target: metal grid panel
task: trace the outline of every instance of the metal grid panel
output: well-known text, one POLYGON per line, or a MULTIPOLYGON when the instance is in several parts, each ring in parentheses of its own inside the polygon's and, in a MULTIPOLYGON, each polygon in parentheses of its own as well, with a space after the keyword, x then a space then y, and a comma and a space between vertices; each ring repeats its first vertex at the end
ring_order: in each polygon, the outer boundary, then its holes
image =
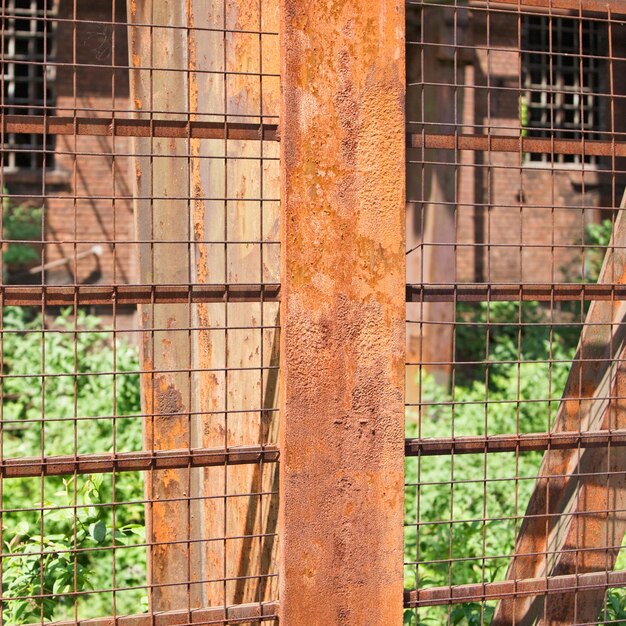
POLYGON ((546 0, 445 2, 407 1, 407 386, 405 558, 405 623, 576 624, 618 623, 624 619, 623 484, 623 297, 625 236, 622 196, 626 180, 623 156, 625 25, 621 3, 546 0), (594 80, 592 68, 604 68, 594 80), (540 65, 539 80, 531 76, 540 65))
POLYGON ((277 123, 279 83, 278 56, 278 4, 269 0, 171 3, 112 0, 94 3, 3 0, 2 144, 2 198, 1 374, 3 402, 1 411, 2 623, 41 623, 45 621, 140 624, 211 624, 275 622, 277 613, 276 568, 279 216, 277 123), (32 40, 43 37, 44 45, 22 57, 11 29, 20 19, 28 23, 32 40), (28 101, 17 99, 14 66, 27 67, 28 101))
MULTIPOLYGON (((90 621, 99 624, 259 623, 276 621, 278 615, 276 554, 279 293, 278 4, 269 0, 166 3, 111 0, 111 4, 4 0, 2 152, 1 412, 2 618, 8 624, 90 621), (11 35, 13 15, 27 16, 31 31, 45 33, 42 58, 19 59, 11 35), (28 65, 29 97, 44 83, 43 101, 17 103, 12 63, 28 65)), ((622 362, 626 223, 619 208, 626 180, 624 11, 621 2, 609 0, 407 1, 407 281, 405 622, 603 624, 622 619, 626 564, 622 564, 624 445, 622 362), (540 65, 540 81, 524 79, 525 60, 530 73, 540 65), (524 26, 541 31, 530 45, 524 26)), ((294 550, 283 558, 281 572, 304 571, 283 584, 290 603, 284 617, 314 612, 318 598, 302 598, 298 584, 316 576, 330 587, 324 614, 396 615, 396 607, 374 570, 364 587, 364 550, 335 566, 329 546, 336 535, 353 549, 375 518, 354 505, 350 478, 363 478, 361 451, 396 467, 394 428, 365 428, 370 416, 394 418, 390 405, 365 393, 381 375, 396 375, 357 353, 363 388, 339 388, 365 415, 351 444, 345 431, 318 451, 307 446, 318 417, 306 393, 294 396, 289 434, 304 452, 283 465, 283 480, 301 500, 282 512, 294 550), (335 585, 320 564, 309 571, 300 524, 313 494, 354 518, 350 529, 333 519, 324 529, 324 563, 338 580, 335 585), (298 480, 328 473, 326 488, 303 493, 298 480), (362 593, 368 596, 358 607, 342 606, 362 593), (322 459, 337 447, 334 469, 322 459)), ((320 5, 306 8, 329 22, 313 24, 290 16, 290 80, 300 80, 301 63, 309 73, 298 99, 283 95, 283 110, 294 110, 282 169, 293 175, 292 234, 309 234, 307 201, 293 146, 310 147, 296 118, 327 134, 310 103, 335 80, 345 92, 345 67, 353 67, 353 84, 370 90, 368 68, 380 65, 373 31, 357 16, 320 5), (332 37, 332 26, 342 30, 327 73, 297 51, 304 36, 332 37), (354 39, 362 46, 363 60, 340 52, 354 39)), ((374 276, 376 264, 398 241, 376 225, 371 184, 393 214, 395 160, 386 160, 378 118, 369 123, 340 175, 363 174, 346 232, 363 216, 370 242, 379 241, 362 263, 363 241, 354 236, 323 271, 337 288, 330 299, 312 297, 305 309, 312 317, 350 296, 356 304, 354 328, 387 333, 391 326, 361 319, 363 291, 350 291, 353 270, 389 289, 391 272, 374 276), (370 161, 374 144, 385 175, 375 176, 370 161)), ((343 403, 323 392, 351 367, 324 370, 315 365, 307 377, 286 380, 307 387, 320 370, 319 402, 328 402, 326 435, 342 423, 343 403)), ((398 6, 390 1, 371 9, 398 64, 398 6)), ((329 358, 369 346, 339 327, 329 358)), ((387 116, 398 102, 396 81, 365 110, 387 116)), ((357 133, 351 108, 330 109, 337 132, 357 133)), ((318 166, 305 172, 330 194, 347 189, 318 166)), ((288 323, 311 284, 294 280, 288 323)), ((283 263, 320 265, 302 244, 283 263)), ((287 357, 298 365, 309 345, 301 332, 287 357)), ((307 160, 307 167, 338 155, 327 142, 307 160)), ((335 233, 323 219, 322 233, 334 242, 335 233)), ((313 52, 323 56, 332 46, 318 45, 313 52)), ((396 513, 373 507, 382 519, 396 513)), ((391 340, 389 363, 399 352, 391 340)))

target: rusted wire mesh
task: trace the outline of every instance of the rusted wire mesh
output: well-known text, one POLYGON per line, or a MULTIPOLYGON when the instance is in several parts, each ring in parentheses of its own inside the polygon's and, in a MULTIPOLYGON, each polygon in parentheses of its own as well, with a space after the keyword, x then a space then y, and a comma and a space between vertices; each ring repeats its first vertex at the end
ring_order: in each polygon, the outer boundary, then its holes
POLYGON ((103 623, 154 624, 183 623, 223 624, 273 622, 276 615, 277 400, 278 382, 278 148, 275 140, 278 109, 278 5, 267 0, 175 3, 120 1, 88 3, 73 0, 2 0, 2 237, 1 420, 2 623, 19 624, 103 618, 103 623))
POLYGON ((577 624, 618 623, 625 618, 624 557, 623 339, 624 225, 622 196, 626 180, 623 162, 625 18, 619 4, 582 2, 408 2, 407 7, 407 295, 407 452, 405 539, 405 623, 577 624))
MULTIPOLYGON (((11 626, 49 622, 143 625, 277 622, 277 565, 279 334, 279 165, 290 175, 283 192, 292 235, 286 260, 292 349, 287 352, 290 411, 282 473, 291 500, 282 511, 290 553, 281 557, 288 621, 326 598, 299 598, 300 589, 328 590, 323 615, 399 614, 381 584, 355 570, 395 542, 386 522, 398 512, 395 418, 397 337, 397 269, 398 225, 391 222, 402 158, 385 155, 402 147, 400 99, 397 5, 387 1, 356 14, 355 2, 315 7, 286 2, 284 68, 294 92, 283 94, 284 163, 279 159, 279 2, 271 0, 144 1, 2 0, 1 214, 0 451, 2 622, 11 626), (325 252, 334 262, 320 263, 317 251, 330 241, 346 248, 325 252), (393 55, 387 73, 374 49, 393 55), (384 112, 390 130, 371 120, 384 112), (384 354, 370 354, 372 336, 384 354), (354 610, 355 596, 370 602, 354 610)), ((626 15, 621 0, 406 0, 407 361, 406 365, 405 624, 605 624, 626 620, 624 540, 624 353, 626 130, 626 15)))

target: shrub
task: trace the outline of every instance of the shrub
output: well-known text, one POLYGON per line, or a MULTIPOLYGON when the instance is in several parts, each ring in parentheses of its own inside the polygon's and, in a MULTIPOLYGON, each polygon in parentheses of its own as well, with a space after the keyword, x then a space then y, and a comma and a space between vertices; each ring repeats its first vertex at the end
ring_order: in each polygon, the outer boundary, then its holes
MULTIPOLYGON (((145 589, 114 593, 89 593, 120 587, 145 586, 146 566, 142 475, 126 471, 115 475, 10 479, 4 481, 2 531, 4 553, 2 574, 3 596, 8 599, 3 608, 3 624, 15 625, 48 619, 101 616, 113 613, 113 601, 117 613, 135 613, 147 604, 145 589), (129 503, 114 507, 113 502, 129 503)), ((23 308, 7 307, 4 312, 2 343, 4 376, 2 380, 4 433, 3 454, 7 457, 106 452, 112 450, 115 431, 116 451, 141 449, 141 431, 137 350, 119 340, 115 345, 110 334, 101 329, 99 320, 79 310, 75 318, 66 310, 46 328, 41 315, 23 308)))

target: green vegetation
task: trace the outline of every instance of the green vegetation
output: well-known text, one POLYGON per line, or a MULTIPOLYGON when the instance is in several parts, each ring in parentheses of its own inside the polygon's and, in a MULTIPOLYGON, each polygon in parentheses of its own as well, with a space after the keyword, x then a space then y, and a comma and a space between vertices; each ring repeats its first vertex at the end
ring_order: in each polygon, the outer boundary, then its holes
POLYGON ((25 205, 16 205, 7 194, 7 190, 5 188, 2 203, 2 212, 3 238, 6 242, 3 247, 3 280, 6 281, 10 274, 22 272, 30 265, 40 262, 40 254, 34 244, 41 241, 42 227, 42 208, 25 205))
MULTIPOLYGON (((548 326, 548 313, 537 303, 498 302, 474 307, 459 307, 456 360, 468 364, 458 368, 452 393, 441 389, 426 375, 421 382, 422 401, 429 404, 422 409, 421 436, 439 437, 545 431, 554 417, 567 376, 575 344, 576 326, 548 326), (518 319, 524 323, 520 330, 518 319)), ((462 455, 455 457, 428 457, 406 460, 407 484, 415 485, 406 489, 406 558, 418 566, 407 566, 406 586, 414 589, 418 578, 421 587, 500 580, 505 574, 516 533, 513 515, 523 515, 541 459, 541 453, 503 454, 493 455, 462 455), (416 524, 418 516, 422 525, 418 536, 416 524), (452 519, 455 524, 435 524, 452 519)), ((494 605, 466 604, 452 608, 450 623, 471 625, 489 623, 494 605)), ((420 624, 445 624, 448 620, 448 608, 430 608, 420 612, 420 624)), ((417 436, 419 425, 414 415, 407 416, 407 436, 417 436)), ((407 624, 412 623, 407 612, 407 624)))
MULTIPOLYGON (((147 602, 145 589, 136 588, 146 584, 146 554, 144 534, 143 480, 139 473, 126 472, 110 475, 10 479, 3 481, 2 502, 3 596, 17 599, 4 603, 3 623, 11 626, 51 619, 113 615, 114 601, 117 614, 140 612, 147 602), (112 593, 114 587, 136 587, 128 591, 112 593), (128 504, 113 506, 114 501, 128 504)), ((75 320, 68 311, 44 324, 41 316, 22 309, 7 307, 4 312, 2 342, 3 364, 3 457, 15 457, 112 451, 114 439, 117 451, 141 449, 141 427, 139 399, 137 351, 122 342, 113 343, 111 334, 99 329, 99 320, 80 311, 75 320)))
MULTIPOLYGON (((10 479, 2 482, 2 585, 4 598, 14 598, 2 606, 2 623, 10 626, 51 619, 102 616, 138 612, 147 606, 146 581, 146 558, 142 475, 127 472, 114 475, 105 475, 10 479), (113 593, 115 587, 129 587, 129 591, 113 593)), ((4 458, 47 455, 95 453, 141 449, 141 426, 140 413, 137 351, 102 328, 100 320, 81 311, 74 318, 69 310, 54 318, 22 308, 6 307, 3 311, 0 344, 2 355, 2 454, 4 458)), ((41 259, 36 243, 42 239, 42 209, 13 203, 5 188, 3 199, 3 280, 23 271, 41 259)))

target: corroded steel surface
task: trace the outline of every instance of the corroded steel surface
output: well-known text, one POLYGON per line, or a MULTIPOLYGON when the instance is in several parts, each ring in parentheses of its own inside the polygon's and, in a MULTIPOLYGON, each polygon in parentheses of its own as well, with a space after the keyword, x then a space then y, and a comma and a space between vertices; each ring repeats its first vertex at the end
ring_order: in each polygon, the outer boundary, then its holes
POLYGON ((219 626, 251 624, 256 625, 262 622, 275 621, 278 609, 278 602, 267 602, 224 607, 217 607, 141 614, 79 620, 75 621, 63 621, 51 622, 49 626, 190 626, 214 625, 219 626))
POLYGON ((581 449, 586 448, 607 448, 607 446, 626 446, 626 430, 601 430, 589 432, 562 432, 546 433, 510 434, 486 436, 466 436, 443 438, 407 439, 405 443, 405 452, 407 456, 425 456, 491 453, 500 452, 516 452, 581 449))
POLYGON ((404 156, 404 2, 397 0, 314 2, 307 0, 282 0, 282 45, 281 162, 283 259, 281 364, 282 368, 281 486, 280 511, 281 545, 280 582, 281 622, 284 626, 392 624, 402 623, 403 486, 405 257, 404 156))
POLYGON ((3 478, 81 474, 174 469, 193 467, 202 467, 257 463, 261 460, 272 463, 278 461, 278 448, 270 445, 266 446, 233 447, 227 450, 219 449, 197 449, 163 450, 94 454, 86 454, 73 456, 24 457, 17 459, 6 459, 0 462, 0 474, 3 478))
POLYGON ((528 283, 506 284, 459 284, 441 285, 407 285, 407 302, 434 301, 478 302, 489 301, 539 301, 546 302, 569 301, 586 301, 599 300, 618 301, 626 299, 626 285, 614 283, 596 284, 574 284, 560 283, 552 284, 528 283))
MULTIPOLYGON (((604 594, 607 588, 626 585, 626 571, 620 571, 584 573, 527 579, 426 588, 405 593, 405 607, 428 606, 488 601, 503 598, 508 599, 545 596, 551 597, 578 592, 593 592, 604 594)), ((575 623, 593 624, 597 620, 593 619, 589 622, 583 621, 575 623)), ((509 621, 510 625, 520 623, 509 621)), ((572 624, 571 620, 562 624, 572 624)))
MULTIPOLYGON (((229 285, 224 297, 153 302, 143 308, 145 369, 159 373, 144 377, 144 413, 156 415, 145 423, 147 449, 257 447, 276 440, 276 356, 271 348, 276 333, 278 304, 265 299, 264 283, 278 283, 278 248, 260 244, 276 231, 278 189, 276 144, 273 150, 265 141, 275 139, 278 83, 277 2, 253 3, 237 0, 179 3, 129 0, 131 80, 131 100, 139 122, 156 122, 160 132, 134 138, 139 157, 135 158, 137 235, 139 242, 140 282, 145 285, 196 285, 200 292, 219 292, 219 284, 229 285), (243 296, 249 284, 257 284, 256 297, 231 298, 226 295, 232 290, 243 296), (265 117, 273 113, 273 124, 265 129, 265 117)), ((239 604, 275 597, 274 578, 269 572, 275 551, 276 497, 260 498, 257 493, 275 493, 275 464, 229 464, 226 456, 224 465, 208 464, 201 469, 172 469, 151 476, 150 491, 151 582, 155 584, 152 610, 239 604)))
MULTIPOLYGON (((586 449, 548 450, 544 457, 519 535, 507 576, 511 580, 609 571, 613 569, 626 529, 626 491, 623 473, 626 469, 626 452, 623 447, 586 449)), ((586 317, 579 344, 553 428, 553 432, 623 429, 626 425, 626 413, 624 409, 626 338, 624 323, 626 319, 626 302, 593 302, 586 317)), ((521 625, 586 623, 596 620, 604 599, 604 588, 561 594, 547 601, 543 596, 503 599, 497 607, 493 624, 503 626, 512 623, 521 625)), ((612 239, 600 273, 599 282, 626 283, 626 218, 621 210, 615 222, 612 239)))
MULTIPOLYGON (((3 132, 56 135, 106 136, 160 138, 218 139, 280 141, 278 125, 270 123, 230 122, 209 122, 200 120, 142 119, 119 117, 100 118, 57 116, 14 115, 5 117, 3 121, 3 132)), ((503 152, 516 152, 534 154, 550 153, 555 155, 626 156, 626 142, 620 139, 621 135, 616 133, 612 139, 599 140, 595 139, 546 139, 508 135, 491 136, 474 133, 440 133, 424 132, 416 133, 408 132, 407 139, 408 147, 438 150, 455 150, 503 152)))
MULTIPOLYGON (((270 117, 274 128, 278 111, 278 36, 278 11, 277 0, 211 2, 192 0, 187 4, 189 30, 189 107, 191 121, 217 120, 234 125, 257 125, 257 134, 225 134, 222 140, 198 137, 190 139, 190 209, 194 243, 191 280, 196 284, 278 282, 278 245, 273 253, 260 243, 278 231, 278 146, 263 140, 277 137, 265 131, 264 124, 270 117), (225 245, 211 243, 224 239, 225 245)), ((254 302, 199 303, 193 310, 194 333, 193 360, 199 371, 193 374, 193 409, 201 417, 192 434, 194 444, 200 447, 258 445, 277 441, 276 382, 278 377, 273 346, 278 340, 277 305, 261 298, 254 302), (211 332, 216 328, 225 328, 223 333, 211 332)), ((276 579, 268 574, 275 564, 277 511, 276 495, 262 500, 255 494, 260 491, 276 492, 277 466, 260 464, 235 467, 209 467, 196 477, 194 488, 206 501, 196 515, 204 520, 192 529, 197 536, 247 536, 241 541, 207 542, 203 550, 193 555, 192 567, 204 568, 208 582, 203 591, 203 603, 214 605, 270 600, 276 598, 276 579), (238 493, 236 498, 218 497, 238 493)))
POLYGON ((447 133, 436 134, 430 133, 409 133, 408 138, 410 147, 415 148, 482 151, 499 152, 538 153, 579 155, 583 154, 591 156, 626 156, 626 144, 622 141, 587 140, 583 141, 572 139, 549 139, 508 135, 495 136, 486 134, 468 133, 451 134, 447 133))
MULTIPOLYGON (((141 241, 153 243, 139 243, 139 277, 143 284, 185 284, 189 282, 189 252, 189 221, 180 217, 187 215, 187 196, 188 164, 186 156, 185 142, 172 138, 134 138, 134 151, 138 156, 134 159, 136 236, 141 241)), ((142 327, 164 329, 144 333, 142 339, 142 368, 159 373, 142 375, 142 407, 145 415, 144 445, 147 450, 179 449, 191 446, 190 430, 191 390, 189 373, 184 370, 191 368, 191 347, 188 333, 184 329, 189 326, 189 307, 183 303, 144 305, 139 310, 142 327)), ((128 0, 130 96, 138 119, 149 119, 152 111, 161 111, 168 119, 184 121, 184 113, 168 114, 186 110, 186 76, 176 69, 185 68, 185 13, 183 4, 128 0), (152 24, 151 28, 131 25, 152 24)), ((146 511, 146 535, 153 544, 148 554, 149 582, 156 585, 150 592, 152 610, 169 610, 198 605, 189 597, 187 584, 174 584, 190 579, 189 568, 189 504, 183 500, 190 495, 190 469, 181 468, 146 474, 146 496, 150 502, 146 511)))
MULTIPOLYGON (((621 16, 626 15, 626 12, 623 0, 483 0, 482 3, 489 5, 496 5, 492 8, 502 5, 510 10, 518 11, 525 9, 536 9, 548 11, 571 10, 578 12, 594 12, 605 13, 609 10, 612 15, 621 16)), ((419 3, 414 0, 407 0, 407 4, 414 4, 419 3)), ((470 0, 470 5, 480 3, 470 0)))
POLYGON ((252 140, 262 140, 274 141, 278 139, 276 124, 255 124, 243 122, 234 123, 181 119, 177 120, 167 119, 139 119, 115 116, 105 118, 57 116, 6 115, 1 122, 5 133, 24 133, 58 135, 153 137, 223 139, 252 140))

